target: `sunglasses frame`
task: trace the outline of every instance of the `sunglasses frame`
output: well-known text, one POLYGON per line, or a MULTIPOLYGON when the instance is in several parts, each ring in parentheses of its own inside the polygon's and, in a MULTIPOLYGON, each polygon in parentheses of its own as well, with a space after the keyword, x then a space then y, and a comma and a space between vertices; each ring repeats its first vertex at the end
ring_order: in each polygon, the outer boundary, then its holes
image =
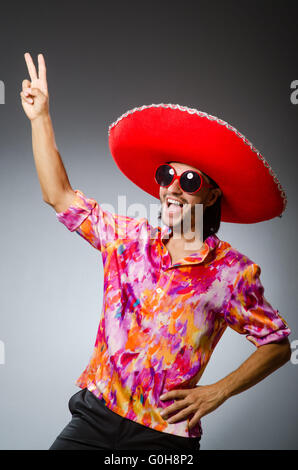
POLYGON ((154 175, 155 182, 161 187, 163 187, 167 188, 172 185, 175 180, 178 179, 178 182, 180 187, 182 191, 187 193, 190 194, 194 194, 198 192, 203 186, 211 188, 215 187, 213 185, 206 182, 205 181, 202 175, 198 172, 190 169, 185 171, 179 175, 177 175, 177 173, 175 169, 172 165, 165 163, 163 164, 159 164, 156 168, 154 175), (185 191, 181 186, 180 179, 186 172, 191 172, 196 173, 199 177, 201 181, 201 183, 199 187, 196 191, 192 192, 185 191), (167 166, 173 169, 174 170, 174 174, 170 184, 166 186, 160 185, 156 180, 156 174, 158 169, 163 166, 167 166))

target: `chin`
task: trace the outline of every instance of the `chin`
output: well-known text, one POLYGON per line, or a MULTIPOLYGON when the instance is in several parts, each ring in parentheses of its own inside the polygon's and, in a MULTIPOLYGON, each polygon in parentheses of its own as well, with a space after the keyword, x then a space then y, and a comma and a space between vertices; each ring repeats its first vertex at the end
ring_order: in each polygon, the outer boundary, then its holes
POLYGON ((162 213, 161 219, 164 224, 172 228, 181 224, 182 218, 181 216, 169 216, 162 213))

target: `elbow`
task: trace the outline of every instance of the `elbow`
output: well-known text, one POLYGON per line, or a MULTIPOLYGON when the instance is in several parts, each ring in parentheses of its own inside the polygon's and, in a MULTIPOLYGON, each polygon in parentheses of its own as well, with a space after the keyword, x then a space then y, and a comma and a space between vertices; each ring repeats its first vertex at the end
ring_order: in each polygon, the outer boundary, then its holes
POLYGON ((292 352, 290 344, 289 344, 286 350, 285 357, 285 362, 289 362, 291 360, 292 352))
POLYGON ((271 343, 268 344, 269 348, 272 348, 273 359, 275 362, 280 364, 280 366, 283 365, 289 361, 290 361, 292 355, 291 346, 289 341, 287 337, 279 341, 275 341, 271 343))
POLYGON ((286 363, 290 361, 292 353, 290 343, 287 337, 280 342, 281 346, 282 344, 282 349, 281 354, 284 360, 284 363, 286 363))

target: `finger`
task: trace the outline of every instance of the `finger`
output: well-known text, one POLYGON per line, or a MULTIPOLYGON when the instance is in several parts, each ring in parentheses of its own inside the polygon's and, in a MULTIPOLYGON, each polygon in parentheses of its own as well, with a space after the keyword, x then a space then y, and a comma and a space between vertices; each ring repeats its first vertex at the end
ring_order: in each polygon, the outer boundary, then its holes
POLYGON ((185 408, 185 402, 182 402, 181 400, 174 403, 174 404, 169 406, 162 411, 161 411, 160 415, 165 419, 172 414, 182 409, 183 408, 185 408))
POLYGON ((172 423, 186 419, 187 417, 188 416, 194 411, 192 407, 186 407, 188 408, 184 408, 181 412, 176 414, 167 420, 168 423, 172 423))
POLYGON ((38 79, 36 69, 31 56, 29 53, 25 53, 24 55, 28 70, 31 80, 38 79))
POLYGON ((182 389, 181 390, 177 389, 179 390, 175 390, 162 394, 159 399, 169 401, 173 399, 182 399, 186 396, 187 396, 190 390, 182 389))
POLYGON ((26 96, 24 92, 20 92, 20 94, 22 101, 23 101, 29 104, 33 104, 34 101, 33 100, 31 97, 26 96))
POLYGON ((37 96, 42 92, 37 88, 34 88, 28 87, 30 88, 26 88, 25 87, 24 92, 27 93, 28 95, 37 96))
POLYGON ((32 98, 30 97, 25 96, 24 92, 20 92, 20 97, 21 95, 22 100, 29 104, 33 104, 33 102, 34 102, 32 98))
POLYGON ((22 81, 22 90, 24 91, 25 88, 30 88, 31 86, 31 82, 29 80, 25 79, 22 81))
POLYGON ((46 67, 44 58, 43 54, 38 54, 38 73, 39 79, 40 79, 45 82, 46 82, 46 67))
POLYGON ((197 425, 203 415, 203 414, 198 411, 197 411, 190 421, 188 427, 190 429, 191 429, 197 425))

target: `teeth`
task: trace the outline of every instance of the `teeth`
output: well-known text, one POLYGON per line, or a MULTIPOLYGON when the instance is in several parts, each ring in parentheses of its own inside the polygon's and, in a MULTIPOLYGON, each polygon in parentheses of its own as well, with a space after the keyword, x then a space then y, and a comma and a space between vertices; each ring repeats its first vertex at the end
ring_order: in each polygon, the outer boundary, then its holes
POLYGON ((168 203, 171 204, 172 203, 178 205, 179 207, 181 203, 180 203, 176 200, 175 200, 168 198, 168 203))

